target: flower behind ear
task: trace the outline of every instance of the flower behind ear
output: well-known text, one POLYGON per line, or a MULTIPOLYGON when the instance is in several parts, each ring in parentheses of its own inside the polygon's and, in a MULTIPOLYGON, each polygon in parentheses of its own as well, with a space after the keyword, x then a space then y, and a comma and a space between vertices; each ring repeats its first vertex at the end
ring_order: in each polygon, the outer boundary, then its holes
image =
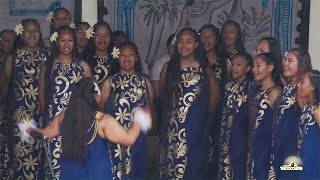
POLYGON ((57 40, 58 36, 58 32, 54 32, 50 37, 50 42, 58 41, 57 40))
POLYGON ((85 32, 86 36, 86 38, 88 39, 92 39, 90 38, 94 36, 92 35, 96 33, 92 30, 95 30, 91 27, 90 27, 86 30, 86 34, 85 32))
POLYGON ((69 26, 71 29, 75 29, 76 28, 76 24, 72 22, 72 24, 71 22, 69 26))
POLYGON ((54 15, 53 11, 50 11, 47 16, 47 21, 51 22, 52 20, 53 18, 54 20, 54 15))
POLYGON ((115 60, 116 59, 119 58, 120 51, 119 48, 114 47, 112 53, 111 54, 115 60))
POLYGON ((21 24, 17 25, 16 24, 15 31, 18 36, 19 35, 21 34, 22 35, 24 30, 23 27, 23 25, 21 24))

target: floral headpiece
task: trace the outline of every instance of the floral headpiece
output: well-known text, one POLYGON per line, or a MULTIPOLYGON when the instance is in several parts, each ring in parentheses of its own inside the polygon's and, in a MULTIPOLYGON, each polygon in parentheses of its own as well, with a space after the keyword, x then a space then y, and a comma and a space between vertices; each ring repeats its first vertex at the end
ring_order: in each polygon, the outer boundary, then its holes
POLYGON ((94 36, 92 35, 96 33, 92 30, 95 30, 91 27, 89 27, 86 31, 86 33, 85 31, 86 37, 87 39, 91 39, 91 37, 92 37, 94 36))
POLYGON ((23 25, 21 24, 17 25, 16 24, 15 31, 18 36, 19 35, 21 34, 22 35, 24 30, 23 27, 23 25))
POLYGON ((54 32, 50 37, 50 42, 58 41, 57 40, 58 36, 58 32, 54 32))
POLYGON ((76 24, 72 22, 73 23, 70 23, 69 27, 73 29, 77 28, 76 27, 76 24))
POLYGON ((47 21, 51 22, 52 20, 53 18, 54 20, 54 12, 52 11, 50 11, 47 16, 47 21))
POLYGON ((115 60, 116 59, 119 58, 120 50, 119 48, 114 47, 112 53, 111 54, 115 60))

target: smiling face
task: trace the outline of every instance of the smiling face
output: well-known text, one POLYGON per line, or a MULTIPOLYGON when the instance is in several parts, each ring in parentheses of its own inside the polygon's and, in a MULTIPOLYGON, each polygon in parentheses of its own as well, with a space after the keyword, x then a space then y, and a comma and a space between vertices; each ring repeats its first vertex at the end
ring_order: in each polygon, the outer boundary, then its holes
POLYGON ((190 57, 194 56, 194 52, 198 45, 195 38, 192 34, 191 32, 187 31, 183 31, 179 36, 177 43, 177 49, 181 57, 184 58, 190 57))
POLYGON ((204 28, 201 32, 201 41, 203 42, 204 48, 206 52, 212 51, 216 51, 215 50, 217 43, 215 35, 213 31, 208 27, 206 28, 204 28))
POLYGON ((28 22, 24 23, 24 30, 22 35, 22 39, 24 43, 24 48, 27 50, 33 51, 37 49, 39 45, 40 37, 40 28, 36 22, 32 21, 26 21, 28 22))
POLYGON ((71 23, 71 18, 69 13, 64 9, 60 9, 55 12, 54 17, 52 21, 52 26, 55 30, 56 29, 64 25, 70 25, 71 23))
POLYGON ((104 26, 98 26, 95 30, 95 34, 93 36, 93 41, 96 48, 96 50, 101 51, 107 51, 110 43, 111 41, 111 32, 109 32, 108 28, 104 26))
POLYGON ((283 64, 283 75, 291 79, 296 79, 298 72, 298 61, 294 51, 291 51, 287 53, 288 54, 284 57, 283 64))
POLYGON ((310 80, 310 73, 308 72, 303 74, 301 80, 298 84, 298 88, 297 93, 300 98, 306 98, 311 99, 313 94, 314 88, 310 80))
POLYGON ((266 42, 268 41, 260 41, 257 45, 254 51, 254 56, 256 56, 261 53, 268 53, 270 52, 268 43, 266 42))
POLYGON ((81 48, 85 48, 87 46, 88 42, 88 40, 85 35, 86 35, 86 30, 88 30, 89 26, 85 24, 81 24, 77 26, 76 30, 75 35, 77 46, 77 47, 81 48))
POLYGON ((71 55, 74 47, 74 40, 72 34, 72 32, 68 30, 64 30, 60 32, 56 42, 59 52, 60 55, 71 55))
POLYGON ((258 56, 254 58, 252 71, 254 78, 254 80, 258 81, 262 81, 266 79, 267 77, 272 76, 273 65, 269 65, 259 56, 258 56))
POLYGON ((138 58, 136 53, 134 49, 130 46, 122 46, 120 50, 119 60, 120 68, 120 73, 127 74, 133 74, 135 71, 135 63, 137 62, 138 58))
POLYGON ((249 72, 251 68, 251 67, 247 62, 243 56, 242 56, 237 55, 233 57, 231 65, 231 70, 232 78, 238 82, 239 82, 244 79, 245 79, 247 72, 249 72))
POLYGON ((0 38, 1 38, 0 44, 0 48, 3 53, 8 54, 9 54, 13 46, 16 36, 16 34, 12 31, 6 31, 2 33, 0 38))
POLYGON ((237 29, 235 25, 231 24, 225 24, 223 27, 222 32, 221 30, 222 39, 224 43, 225 46, 235 47, 236 45, 237 33, 237 29))

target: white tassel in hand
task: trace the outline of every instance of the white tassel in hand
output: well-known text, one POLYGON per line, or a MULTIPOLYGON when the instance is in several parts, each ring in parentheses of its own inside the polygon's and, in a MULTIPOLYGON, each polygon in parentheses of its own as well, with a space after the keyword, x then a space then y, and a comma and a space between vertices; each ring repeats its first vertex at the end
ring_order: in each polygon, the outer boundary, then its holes
POLYGON ((21 140, 28 143, 31 139, 31 137, 29 133, 26 131, 31 128, 36 128, 36 124, 34 119, 29 120, 31 121, 27 120, 23 120, 22 122, 18 123, 17 124, 20 132, 20 136, 21 140))
POLYGON ((135 121, 139 123, 141 127, 141 131, 145 134, 147 133, 150 128, 151 130, 152 124, 152 120, 150 110, 148 106, 140 107, 142 106, 138 106, 134 108, 131 113, 130 118, 133 121, 135 121))

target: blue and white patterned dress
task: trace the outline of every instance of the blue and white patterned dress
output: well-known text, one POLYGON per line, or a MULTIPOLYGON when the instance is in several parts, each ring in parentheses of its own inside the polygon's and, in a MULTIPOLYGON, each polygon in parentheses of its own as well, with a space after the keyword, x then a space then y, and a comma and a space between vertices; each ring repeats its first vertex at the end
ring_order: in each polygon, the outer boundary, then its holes
MULTIPOLYGON (((69 102, 70 97, 74 86, 84 75, 84 70, 79 61, 76 61, 71 63, 54 63, 53 66, 50 79, 51 81, 45 83, 51 83, 50 95, 51 95, 49 102, 46 116, 48 121, 51 122, 56 115, 65 110, 69 102)), ((61 142, 62 136, 50 140, 50 150, 53 169, 56 178, 60 179, 60 168, 61 146, 61 142)))
POLYGON ((168 114, 165 114, 166 125, 163 126, 165 134, 162 134, 160 142, 160 175, 161 179, 206 179, 208 175, 208 155, 209 149, 208 144, 209 140, 208 129, 208 89, 204 75, 203 69, 200 67, 193 67, 181 66, 180 71, 180 79, 177 85, 178 87, 178 91, 177 96, 172 98, 171 106, 166 107, 168 114))

